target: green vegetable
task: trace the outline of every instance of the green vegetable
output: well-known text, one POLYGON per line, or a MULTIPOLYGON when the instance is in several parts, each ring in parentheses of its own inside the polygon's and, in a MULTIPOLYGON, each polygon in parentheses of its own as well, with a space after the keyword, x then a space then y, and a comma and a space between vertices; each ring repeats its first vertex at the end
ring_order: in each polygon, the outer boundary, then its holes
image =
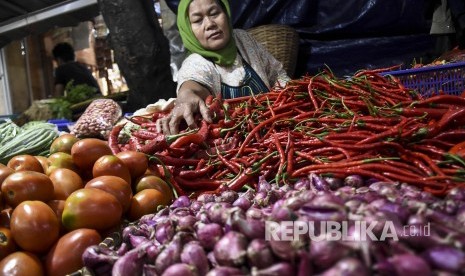
POLYGON ((59 118, 72 119, 72 111, 70 107, 75 104, 82 102, 95 97, 97 92, 96 88, 90 86, 86 84, 73 85, 73 80, 67 83, 65 90, 65 96, 57 98, 49 104, 54 118, 59 118))
POLYGON ((0 163, 7 164, 12 157, 22 154, 37 155, 47 156, 49 154, 49 150, 52 143, 58 136, 58 132, 55 126, 52 124, 37 121, 28 123, 25 128, 21 128, 21 132, 8 141, 0 146, 0 163))

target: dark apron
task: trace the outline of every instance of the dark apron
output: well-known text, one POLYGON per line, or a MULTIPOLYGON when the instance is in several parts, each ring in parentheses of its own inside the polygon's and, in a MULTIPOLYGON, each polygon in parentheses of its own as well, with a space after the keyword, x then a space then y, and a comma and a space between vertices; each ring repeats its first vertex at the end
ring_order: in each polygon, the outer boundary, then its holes
POLYGON ((230 86, 221 82, 221 93, 223 99, 228 99, 251 95, 269 91, 269 89, 262 80, 252 67, 242 58, 243 64, 245 71, 245 76, 242 82, 243 84, 240 86, 230 86))

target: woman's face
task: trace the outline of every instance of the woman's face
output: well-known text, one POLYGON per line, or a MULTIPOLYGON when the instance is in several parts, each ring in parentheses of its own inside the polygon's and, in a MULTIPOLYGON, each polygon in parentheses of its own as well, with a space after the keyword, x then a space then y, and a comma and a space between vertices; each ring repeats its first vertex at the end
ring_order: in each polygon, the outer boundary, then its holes
POLYGON ((188 13, 192 30, 195 36, 203 47, 207 50, 219 50, 225 47, 229 41, 231 35, 230 32, 228 17, 219 4, 214 0, 193 0, 190 5, 188 13))

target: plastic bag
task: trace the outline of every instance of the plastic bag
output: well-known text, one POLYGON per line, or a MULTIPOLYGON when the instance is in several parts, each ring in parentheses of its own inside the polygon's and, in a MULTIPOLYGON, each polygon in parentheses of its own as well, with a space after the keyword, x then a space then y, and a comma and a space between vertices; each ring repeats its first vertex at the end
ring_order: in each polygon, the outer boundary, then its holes
POLYGON ((118 103, 110 99, 96 99, 90 104, 79 118, 72 128, 71 133, 75 135, 79 138, 96 138, 107 139, 111 131, 114 126, 122 116, 122 110, 118 103))

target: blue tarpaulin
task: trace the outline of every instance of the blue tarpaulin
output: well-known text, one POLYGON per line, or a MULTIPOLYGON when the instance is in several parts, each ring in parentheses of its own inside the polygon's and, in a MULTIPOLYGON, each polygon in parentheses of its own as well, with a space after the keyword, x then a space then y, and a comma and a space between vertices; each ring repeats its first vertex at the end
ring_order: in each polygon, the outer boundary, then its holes
MULTIPOLYGON (((288 25, 296 29, 300 36, 299 56, 295 75, 314 74, 326 66, 338 75, 349 75, 358 70, 362 69, 386 67, 403 63, 407 69, 413 62, 423 62, 429 58, 434 46, 434 40, 429 34, 430 23, 424 16, 424 0, 327 0, 323 1, 309 0, 249 0, 235 1, 231 0, 230 4, 234 28, 246 29, 267 24, 283 24, 288 25)), ((169 7, 175 12, 179 1, 173 0, 166 0, 169 7)))

